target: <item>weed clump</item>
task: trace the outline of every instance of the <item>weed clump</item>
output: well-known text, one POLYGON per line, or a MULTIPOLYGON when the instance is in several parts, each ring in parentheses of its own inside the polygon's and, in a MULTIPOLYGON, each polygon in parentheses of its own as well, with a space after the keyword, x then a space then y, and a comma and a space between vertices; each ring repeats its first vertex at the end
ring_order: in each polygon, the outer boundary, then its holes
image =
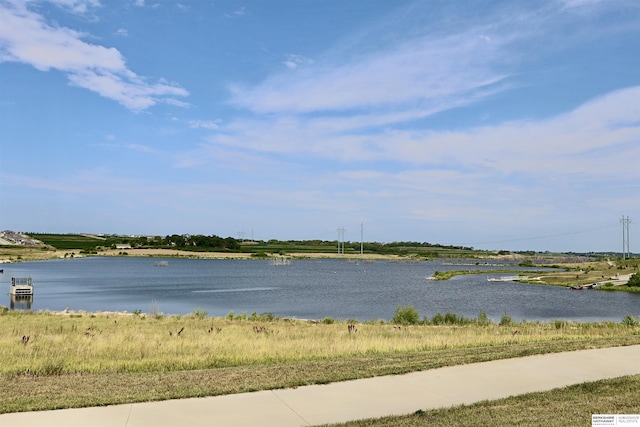
POLYGON ((632 327, 640 326, 640 320, 629 314, 628 313, 622 321, 622 324, 627 326, 632 327))
POLYGON ((416 309, 412 306, 408 306, 404 307, 398 306, 396 310, 392 319, 393 323, 404 325, 415 325, 420 323, 420 318, 418 313, 416 309))
POLYGON ((500 326, 511 326, 513 323, 512 317, 508 315, 505 311, 501 318, 500 322, 499 323, 500 326))
POLYGON ((483 310, 481 310, 477 318, 477 324, 480 326, 487 326, 491 324, 491 320, 488 318, 487 313, 483 310))
POLYGON ((193 312, 193 316, 199 319, 203 319, 207 317, 208 316, 208 312, 205 310, 200 308, 196 308, 193 312))

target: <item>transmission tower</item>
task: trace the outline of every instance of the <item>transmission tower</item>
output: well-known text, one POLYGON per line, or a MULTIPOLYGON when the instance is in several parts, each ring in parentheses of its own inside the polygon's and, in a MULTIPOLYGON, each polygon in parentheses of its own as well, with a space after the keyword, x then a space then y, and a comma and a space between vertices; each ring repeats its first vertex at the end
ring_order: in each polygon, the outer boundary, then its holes
POLYGON ((622 225, 622 233, 623 237, 622 244, 623 245, 622 252, 622 259, 624 260, 630 258, 629 230, 629 225, 631 222, 630 218, 627 215, 626 219, 623 215, 620 221, 622 225))
POLYGON ((344 254, 344 235, 345 231, 346 231, 344 227, 340 227, 335 230, 338 232, 338 254, 344 254))

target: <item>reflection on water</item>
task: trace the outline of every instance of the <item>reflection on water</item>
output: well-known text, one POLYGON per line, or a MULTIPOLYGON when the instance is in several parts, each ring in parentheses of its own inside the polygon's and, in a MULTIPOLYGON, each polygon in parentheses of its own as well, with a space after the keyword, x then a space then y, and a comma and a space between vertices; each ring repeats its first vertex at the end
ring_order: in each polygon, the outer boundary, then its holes
POLYGON ((22 296, 10 295, 10 301, 9 308, 12 310, 31 310, 33 302, 33 295, 26 296, 22 296))

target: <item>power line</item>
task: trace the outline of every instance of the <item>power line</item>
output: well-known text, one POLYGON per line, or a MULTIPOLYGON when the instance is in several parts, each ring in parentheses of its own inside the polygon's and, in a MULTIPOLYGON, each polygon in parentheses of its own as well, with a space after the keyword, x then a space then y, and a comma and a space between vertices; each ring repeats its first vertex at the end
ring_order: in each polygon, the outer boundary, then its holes
POLYGON ((579 230, 563 233, 549 235, 545 235, 532 237, 522 237, 516 238, 491 241, 479 242, 463 244, 462 246, 473 246, 485 244, 505 243, 521 241, 537 240, 551 238, 562 237, 571 235, 584 234, 590 233, 596 231, 600 231, 614 228, 617 226, 610 225, 604 226, 587 229, 579 230))

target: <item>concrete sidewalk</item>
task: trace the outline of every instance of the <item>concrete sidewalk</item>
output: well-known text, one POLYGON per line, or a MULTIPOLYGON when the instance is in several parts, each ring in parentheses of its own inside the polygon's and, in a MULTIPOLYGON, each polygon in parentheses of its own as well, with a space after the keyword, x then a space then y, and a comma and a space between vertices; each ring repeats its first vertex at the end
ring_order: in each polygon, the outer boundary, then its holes
POLYGON ((0 427, 75 426, 159 427, 184 425, 193 426, 272 426, 277 427, 314 425, 390 415, 408 414, 420 409, 425 410, 511 396, 530 392, 548 390, 573 384, 640 373, 640 345, 533 356, 443 368, 401 375, 381 377, 337 383, 215 397, 120 405, 115 406, 0 415, 0 427))

